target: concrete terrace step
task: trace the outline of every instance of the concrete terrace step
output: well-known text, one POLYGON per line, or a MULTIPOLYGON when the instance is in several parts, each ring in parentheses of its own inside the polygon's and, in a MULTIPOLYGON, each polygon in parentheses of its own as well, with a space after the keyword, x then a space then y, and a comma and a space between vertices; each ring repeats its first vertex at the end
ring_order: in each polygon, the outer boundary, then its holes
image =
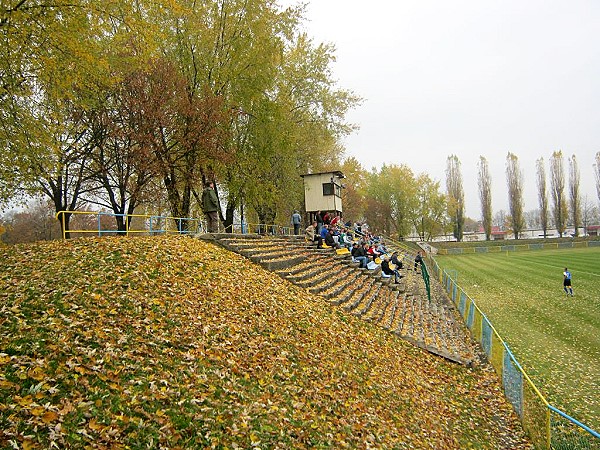
POLYGON ((359 279, 362 279, 362 275, 358 272, 352 269, 349 274, 343 280, 320 293, 323 297, 330 299, 337 296, 341 294, 345 291, 350 293, 354 288, 359 279))
POLYGON ((344 283, 345 277, 350 275, 354 273, 352 269, 336 266, 334 270, 336 271, 328 277, 323 277, 321 282, 313 286, 309 291, 312 293, 322 294, 321 293, 329 290, 334 287, 344 283))
POLYGON ((325 281, 335 279, 338 272, 338 268, 335 265, 327 263, 308 269, 303 273, 286 277, 289 280, 302 287, 311 288, 320 284, 325 281))
POLYGON ((375 279, 369 278, 364 284, 358 287, 354 291, 344 304, 343 308, 347 311, 352 311, 360 304, 364 297, 370 294, 371 289, 377 288, 375 279))
POLYGON ((388 288, 379 282, 378 282, 368 295, 363 297, 363 300, 357 306, 353 314, 358 317, 362 317, 368 313, 375 303, 376 306, 379 300, 384 298, 389 290, 388 288))
POLYGON ((389 278, 382 277, 380 267, 374 270, 358 269, 358 263, 353 263, 349 255, 337 255, 333 249, 317 249, 314 244, 306 243, 302 237, 288 238, 276 236, 242 235, 221 234, 217 235, 202 235, 203 239, 212 240, 276 273, 291 282, 325 299, 331 305, 337 306, 359 318, 390 330, 394 334, 420 348, 461 364, 468 364, 476 360, 474 347, 462 319, 438 282, 432 279, 432 299, 428 299, 420 272, 412 270, 412 261, 404 260, 404 268, 399 271, 404 277, 395 285, 393 276, 389 278))
POLYGON ((382 320, 386 312, 396 300, 399 294, 399 291, 392 289, 388 289, 384 291, 384 295, 381 296, 371 310, 367 314, 363 316, 364 319, 379 324, 382 320))

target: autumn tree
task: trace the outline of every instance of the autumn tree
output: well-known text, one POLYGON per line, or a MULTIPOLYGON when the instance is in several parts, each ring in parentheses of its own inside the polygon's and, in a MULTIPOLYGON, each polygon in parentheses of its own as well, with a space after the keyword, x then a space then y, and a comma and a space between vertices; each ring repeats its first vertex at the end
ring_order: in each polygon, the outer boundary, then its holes
POLYGON ((422 241, 430 241, 435 237, 443 234, 446 223, 446 214, 447 208, 446 201, 446 197, 440 189, 440 182, 432 180, 427 174, 420 174, 415 180, 417 188, 416 193, 416 201, 413 202, 414 208, 411 214, 413 226, 422 241))
POLYGON ((504 209, 497 211, 494 216, 494 225, 503 231, 507 229, 509 225, 510 219, 510 217, 504 209))
POLYGON ((446 179, 446 185, 448 200, 447 204, 448 208, 448 213, 453 230, 453 234, 457 241, 462 241, 464 228, 464 194, 462 180, 462 176, 460 168, 460 161, 456 155, 452 155, 447 158, 446 179))
POLYGON ((564 233, 566 228, 567 214, 567 202, 564 191, 565 184, 563 158, 562 151, 554 151, 550 161, 550 177, 551 193, 553 204, 553 214, 555 226, 561 238, 564 233))
POLYGON ((17 182, 19 187, 32 196, 40 194, 45 195, 54 205, 56 213, 64 212, 58 219, 66 237, 70 237, 69 226, 73 211, 77 210, 85 204, 83 196, 93 190, 90 173, 87 169, 90 158, 91 135, 73 103, 40 92, 39 96, 32 98, 29 106, 32 116, 39 115, 36 123, 22 130, 30 139, 27 149, 20 155, 20 161, 16 168, 20 175, 12 180, 17 182))
POLYGON ((137 104, 143 114, 140 118, 141 136, 146 136, 141 145, 150 149, 156 162, 156 166, 165 188, 172 216, 182 218, 189 217, 194 197, 198 197, 202 187, 202 182, 213 175, 205 170, 208 164, 227 161, 231 158, 226 146, 227 139, 226 135, 227 131, 222 125, 227 119, 227 112, 222 98, 216 97, 208 90, 191 95, 185 79, 175 70, 175 66, 168 60, 159 60, 152 64, 150 70, 142 75, 137 104))
POLYGON ((113 211, 118 231, 124 232, 130 224, 134 213, 144 200, 148 201, 152 196, 149 192, 152 181, 160 173, 158 165, 151 148, 146 122, 156 111, 149 112, 144 110, 144 102, 148 93, 145 74, 140 70, 122 75, 122 81, 111 91, 106 93, 104 102, 97 107, 82 112, 92 136, 92 146, 89 170, 92 180, 98 187, 87 198, 87 202, 113 211))
POLYGON ((3 216, 1 220, 5 229, 3 233, 0 233, 2 242, 12 244, 57 239, 61 237, 59 226, 54 216, 54 208, 52 204, 46 200, 42 199, 36 199, 29 202, 25 210, 14 210, 10 211, 3 216))
POLYGON ((467 233, 474 233, 478 232, 481 226, 481 222, 467 216, 465 217, 464 228, 464 232, 467 233))
POLYGON ((575 237, 579 236, 579 228, 581 224, 581 207, 580 184, 580 174, 575 154, 569 160, 569 189, 570 203, 569 201, 572 222, 574 229, 574 233, 575 237))
POLYGON ((238 177, 244 180, 246 201, 254 206, 261 222, 271 223, 282 210, 285 218, 289 217, 291 206, 301 204, 304 192, 299 174, 340 169, 339 157, 343 152, 338 143, 339 139, 353 129, 343 121, 346 111, 358 100, 348 92, 336 88, 329 75, 329 66, 333 60, 332 48, 324 45, 315 46, 303 35, 287 50, 288 54, 278 70, 272 95, 254 104, 254 113, 249 123, 250 129, 248 144, 243 154, 254 156, 243 161, 250 165, 250 169, 240 170, 238 177))
POLYGON ((400 240, 411 234, 413 223, 413 215, 417 207, 417 184, 411 169, 405 165, 383 165, 379 171, 373 170, 369 176, 369 180, 366 191, 367 196, 366 215, 372 227, 382 232, 396 235, 400 240))
POLYGON ((546 179, 545 167, 543 158, 536 160, 536 172, 538 193, 539 215, 539 221, 543 231, 544 238, 547 238, 547 233, 549 220, 548 203, 546 179))
POLYGON ((280 11, 272 2, 264 0, 235 0, 209 5, 198 2, 180 2, 184 6, 167 18, 160 10, 155 15, 163 18, 167 29, 175 28, 179 31, 167 40, 165 51, 179 66, 191 92, 198 92, 198 87, 207 86, 214 95, 222 99, 225 110, 233 112, 227 124, 228 138, 222 150, 236 156, 225 163, 217 158, 206 160, 199 169, 203 176, 215 176, 221 181, 225 212, 224 223, 226 227, 232 223, 236 210, 243 214, 244 205, 252 207, 260 222, 272 223, 283 211, 287 221, 288 212, 300 205, 303 192, 300 174, 321 169, 332 159, 338 164, 338 138, 345 129, 343 116, 354 100, 350 94, 335 88, 330 73, 330 65, 333 60, 332 46, 316 46, 297 30, 302 8, 290 8, 280 11))
MULTIPOLYGON (((40 191, 51 197, 57 211, 76 207, 83 184, 81 151, 85 146, 85 132, 73 116, 74 109, 71 101, 60 96, 59 91, 75 80, 79 70, 64 71, 66 65, 75 63, 72 48, 78 46, 80 56, 89 56, 86 34, 83 30, 85 11, 75 3, 72 7, 58 6, 54 8, 41 4, 19 2, 0 10, 0 30, 2 42, 0 49, 0 132, 0 165, 3 200, 8 202, 15 193, 22 192, 34 195, 40 191)), ((68 228, 69 215, 65 215, 65 224, 68 228)))
POLYGON ((595 203, 589 200, 588 196, 586 195, 583 200, 582 205, 582 225, 584 229, 584 236, 588 236, 588 226, 592 224, 597 223, 599 220, 598 214, 599 210, 595 203))
POLYGON ((100 97, 96 88, 114 83, 110 70, 111 62, 119 58, 114 52, 124 36, 129 37, 133 30, 131 24, 123 26, 133 14, 127 2, 107 2, 102 4, 85 0, 76 0, 67 4, 50 5, 32 2, 16 2, 14 6, 0 11, 0 31, 3 42, 0 52, 0 121, 0 151, 6 151, 7 158, 1 158, 0 169, 3 181, 1 188, 4 201, 19 191, 35 195, 42 192, 51 199, 57 212, 66 211, 61 217, 67 237, 71 212, 83 205, 82 195, 92 189, 89 166, 92 137, 80 112, 96 105, 100 97))
POLYGON ((338 168, 341 151, 338 139, 352 129, 343 116, 359 100, 350 92, 337 88, 329 70, 334 58, 332 46, 315 44, 298 30, 303 7, 281 9, 269 0, 243 0, 196 2, 187 0, 144 2, 74 0, 67 5, 48 5, 17 2, 15 6, 0 12, 0 32, 4 45, 0 51, 0 175, 0 194, 5 201, 19 191, 51 193, 57 209, 64 210, 67 229, 70 212, 82 206, 85 200, 109 207, 118 215, 133 211, 147 193, 145 186, 156 186, 154 174, 160 178, 173 216, 187 217, 197 206, 202 182, 215 179, 225 204, 225 224, 232 224, 235 213, 250 205, 262 221, 271 222, 300 204, 303 192, 300 174, 327 168, 338 168))
POLYGON ((492 224, 492 205, 491 182, 491 175, 486 157, 480 156, 478 166, 479 170, 478 175, 478 180, 479 194, 481 205, 482 223, 485 234, 488 241, 491 239, 492 224))
POLYGON ((507 184, 508 190, 509 207, 511 218, 511 225, 515 238, 518 239, 520 234, 523 230, 524 226, 523 205, 523 175, 520 169, 517 156, 509 152, 507 156, 506 165, 507 184))
POLYGON ((367 173, 355 157, 349 157, 342 162, 341 169, 346 178, 344 181, 344 188, 342 189, 343 215, 345 220, 358 221, 362 221, 365 216, 365 194, 367 183, 367 173))

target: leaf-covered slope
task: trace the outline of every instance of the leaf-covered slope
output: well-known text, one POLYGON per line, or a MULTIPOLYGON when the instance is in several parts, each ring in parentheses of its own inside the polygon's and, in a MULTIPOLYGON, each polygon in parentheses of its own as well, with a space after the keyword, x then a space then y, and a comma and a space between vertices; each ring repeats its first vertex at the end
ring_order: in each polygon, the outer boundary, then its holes
POLYGON ((528 448, 517 421, 503 397, 495 374, 489 368, 464 368, 419 350, 383 330, 346 315, 314 296, 239 256, 211 244, 188 237, 119 238, 114 237, 0 248, 0 448, 14 445, 45 448, 56 442, 57 447, 140 448, 251 448, 345 448, 528 448))

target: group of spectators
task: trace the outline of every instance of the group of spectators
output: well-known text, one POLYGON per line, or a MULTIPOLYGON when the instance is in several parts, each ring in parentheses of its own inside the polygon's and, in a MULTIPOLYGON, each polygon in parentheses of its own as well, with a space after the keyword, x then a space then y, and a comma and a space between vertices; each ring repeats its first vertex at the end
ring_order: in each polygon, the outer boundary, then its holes
POLYGON ((340 226, 336 224, 323 224, 320 228, 316 221, 312 221, 314 222, 306 228, 305 233, 306 239, 311 242, 317 242, 317 248, 323 248, 324 244, 335 249, 339 249, 345 247, 350 248, 354 239, 354 236, 351 229, 350 229, 344 225, 340 226))
POLYGON ((404 276, 398 271, 403 267, 402 258, 396 250, 390 254, 386 249, 382 239, 378 245, 361 240, 353 243, 353 247, 351 253, 353 260, 359 263, 359 268, 368 268, 370 264, 376 264, 376 260, 379 259, 381 265, 381 269, 384 275, 389 277, 393 275, 395 283, 399 283, 399 280, 404 276))
MULTIPOLYGON (((339 215, 333 216, 333 220, 327 220, 329 213, 323 215, 319 212, 312 224, 305 229, 305 236, 308 241, 317 243, 317 248, 321 248, 325 245, 335 249, 346 248, 350 251, 353 261, 358 262, 360 268, 376 267, 380 262, 383 275, 389 277, 393 276, 396 284, 402 277, 399 271, 403 266, 402 258, 397 251, 391 252, 387 249, 383 239, 370 233, 366 224, 355 223, 353 227, 351 223, 343 224, 339 215)), ((420 251, 415 258, 413 270, 417 269, 422 260, 420 251)))

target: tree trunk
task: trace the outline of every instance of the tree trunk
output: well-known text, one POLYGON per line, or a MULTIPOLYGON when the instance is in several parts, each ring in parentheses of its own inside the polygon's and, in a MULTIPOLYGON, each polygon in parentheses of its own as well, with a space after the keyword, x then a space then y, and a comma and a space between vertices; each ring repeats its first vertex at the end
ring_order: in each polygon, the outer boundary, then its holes
POLYGON ((223 223, 225 230, 225 232, 230 233, 234 232, 233 231, 233 226, 235 209, 236 209, 235 203, 231 202, 228 202, 226 209, 225 216, 223 223))

